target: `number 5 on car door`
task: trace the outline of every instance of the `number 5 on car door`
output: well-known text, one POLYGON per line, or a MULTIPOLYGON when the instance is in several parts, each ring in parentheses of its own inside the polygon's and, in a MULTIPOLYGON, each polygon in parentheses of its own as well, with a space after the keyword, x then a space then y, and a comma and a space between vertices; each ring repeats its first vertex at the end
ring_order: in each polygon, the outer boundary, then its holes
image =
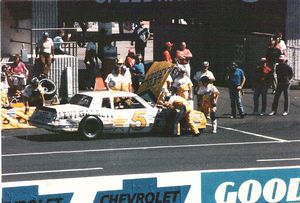
POLYGON ((147 121, 145 117, 146 113, 146 111, 135 111, 135 112, 131 120, 132 120, 132 124, 129 126, 132 128, 138 129, 145 128, 147 125, 147 121))

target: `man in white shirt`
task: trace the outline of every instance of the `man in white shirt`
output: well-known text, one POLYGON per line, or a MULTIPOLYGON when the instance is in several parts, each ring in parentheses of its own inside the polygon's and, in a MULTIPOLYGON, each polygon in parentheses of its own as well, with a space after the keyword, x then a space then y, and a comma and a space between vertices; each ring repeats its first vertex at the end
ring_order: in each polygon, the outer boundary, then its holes
POLYGON ((29 106, 34 106, 37 108, 41 108, 45 103, 44 94, 44 90, 42 86, 40 84, 40 80, 39 82, 38 78, 34 77, 31 81, 29 85, 26 86, 22 93, 25 109, 25 115, 29 110, 29 106))
POLYGON ((210 79, 210 83, 213 83, 215 80, 214 74, 210 71, 208 70, 209 68, 209 63, 208 61, 204 61, 202 64, 202 67, 200 71, 197 71, 193 78, 197 84, 196 84, 197 86, 200 82, 201 77, 206 76, 210 79))

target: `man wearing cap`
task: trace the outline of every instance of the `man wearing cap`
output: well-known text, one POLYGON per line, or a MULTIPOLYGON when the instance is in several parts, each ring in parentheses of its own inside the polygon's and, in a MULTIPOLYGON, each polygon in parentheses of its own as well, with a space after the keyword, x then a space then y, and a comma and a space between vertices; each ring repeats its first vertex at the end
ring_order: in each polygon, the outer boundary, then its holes
POLYGON ((52 40, 49 36, 48 32, 43 32, 41 40, 37 43, 36 52, 36 58, 38 53, 39 55, 39 57, 43 65, 42 72, 43 74, 47 76, 49 71, 51 67, 52 59, 54 59, 54 45, 52 40))
POLYGON ((281 55, 279 58, 279 63, 276 68, 277 80, 278 84, 276 89, 274 98, 272 106, 272 112, 268 115, 275 115, 277 112, 278 104, 282 91, 284 94, 284 111, 282 115, 284 116, 288 115, 289 111, 289 91, 293 75, 293 71, 291 67, 286 63, 286 59, 285 55, 281 55))
POLYGON ((254 89, 253 97, 254 105, 254 109, 253 114, 257 115, 259 114, 258 110, 259 106, 259 98, 261 94, 262 100, 262 104, 261 111, 260 115, 264 115, 266 111, 267 99, 267 92, 269 87, 272 82, 272 68, 271 68, 267 65, 267 61, 264 57, 260 59, 260 65, 256 67, 255 71, 254 72, 254 81, 253 85, 254 89))
POLYGON ((187 72, 188 77, 192 76, 189 74, 191 73, 190 60, 192 58, 192 54, 190 50, 188 48, 187 50, 186 42, 182 42, 181 41, 179 50, 176 51, 176 58, 178 65, 178 67, 185 69, 187 72))
MULTIPOLYGON (((215 81, 215 78, 212 72, 208 70, 209 66, 209 62, 208 61, 204 61, 202 64, 201 70, 196 72, 196 73, 193 78, 194 80, 195 85, 194 92, 196 92, 197 93, 199 88, 203 85, 201 81, 201 78, 204 76, 208 77, 211 84, 212 83, 215 81)), ((203 102, 202 99, 202 96, 197 94, 197 101, 198 107, 200 110, 203 102)))
POLYGON ((238 66, 236 62, 232 62, 232 63, 228 69, 227 72, 225 80, 226 79, 227 79, 229 84, 229 94, 231 102, 231 118, 236 118, 236 108, 237 108, 241 119, 245 117, 245 115, 241 98, 243 85, 245 84, 246 79, 244 73, 244 71, 240 68, 238 68, 238 66))
POLYGON ((44 91, 43 87, 40 84, 40 82, 38 78, 34 77, 31 81, 25 88, 22 93, 25 109, 25 113, 26 115, 29 110, 29 106, 34 106, 37 108, 41 108, 45 103, 44 95, 44 91))
POLYGON ((209 67, 209 63, 208 61, 204 61, 202 64, 201 70, 196 72, 193 78, 195 82, 196 87, 197 89, 200 84, 201 86, 201 80, 200 82, 201 77, 206 76, 209 78, 211 84, 212 83, 216 80, 215 79, 214 75, 209 69, 208 71, 209 67))
POLYGON ((187 75, 187 73, 185 69, 180 69, 179 67, 179 73, 178 77, 176 77, 172 85, 175 90, 177 95, 182 97, 187 100, 190 99, 192 99, 192 91, 193 85, 191 80, 187 75))
POLYGON ((173 48, 173 43, 172 43, 169 41, 165 43, 165 49, 163 53, 163 60, 171 63, 173 62, 171 54, 172 46, 173 48))

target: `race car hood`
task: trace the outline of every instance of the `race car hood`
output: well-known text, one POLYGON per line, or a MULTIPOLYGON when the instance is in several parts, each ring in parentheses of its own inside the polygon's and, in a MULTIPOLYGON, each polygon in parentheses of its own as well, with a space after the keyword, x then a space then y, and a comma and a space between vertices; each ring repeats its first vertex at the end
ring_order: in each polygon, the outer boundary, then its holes
POLYGON ((166 81, 169 75, 171 74, 171 77, 176 71, 176 67, 171 63, 164 61, 160 61, 162 62, 154 62, 149 69, 142 84, 141 85, 138 90, 138 95, 148 102, 149 103, 157 104, 156 103, 158 98, 162 89, 162 88, 166 81))

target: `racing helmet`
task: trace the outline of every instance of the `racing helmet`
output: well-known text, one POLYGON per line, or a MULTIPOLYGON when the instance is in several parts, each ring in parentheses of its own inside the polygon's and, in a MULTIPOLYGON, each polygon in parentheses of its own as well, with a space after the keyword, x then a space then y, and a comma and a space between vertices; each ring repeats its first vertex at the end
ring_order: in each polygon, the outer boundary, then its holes
POLYGON ((39 84, 40 81, 39 80, 37 77, 34 77, 33 79, 32 77, 31 84, 39 84))

